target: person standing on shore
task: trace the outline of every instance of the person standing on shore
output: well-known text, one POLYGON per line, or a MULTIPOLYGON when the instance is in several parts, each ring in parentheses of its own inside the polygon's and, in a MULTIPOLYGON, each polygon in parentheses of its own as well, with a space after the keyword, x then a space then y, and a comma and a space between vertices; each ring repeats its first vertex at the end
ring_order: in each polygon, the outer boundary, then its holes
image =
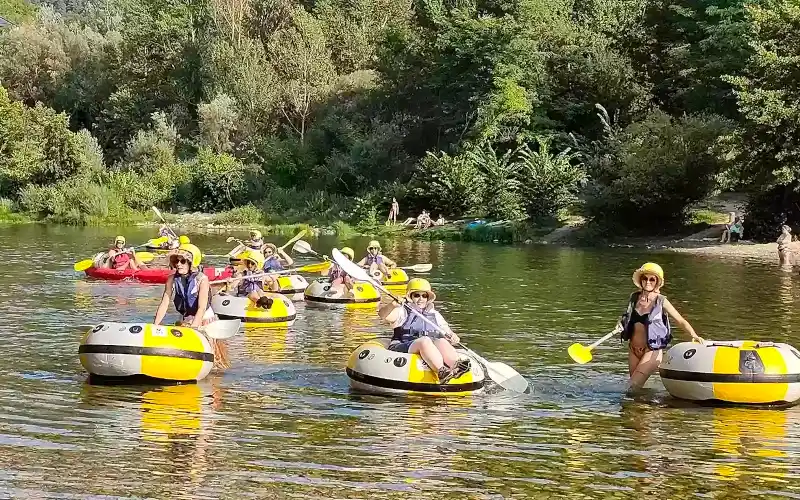
POLYGON ((793 258, 791 248, 792 237, 791 232, 791 228, 785 224, 781 228, 781 235, 777 238, 779 262, 781 267, 791 269, 793 266, 793 258))
POLYGON ((399 204, 394 196, 393 196, 389 214, 386 225, 395 225, 396 223, 397 216, 399 213, 399 204))

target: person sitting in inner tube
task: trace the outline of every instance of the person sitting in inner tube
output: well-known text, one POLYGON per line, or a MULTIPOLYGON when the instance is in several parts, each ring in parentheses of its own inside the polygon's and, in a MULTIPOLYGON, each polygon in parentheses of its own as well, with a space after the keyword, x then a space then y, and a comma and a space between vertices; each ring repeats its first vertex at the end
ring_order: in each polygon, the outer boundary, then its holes
POLYGON ((246 267, 245 271, 235 272, 234 278, 243 278, 238 281, 236 295, 242 297, 247 297, 258 306, 267 309, 271 309, 274 300, 264 294, 262 269, 265 262, 260 251, 250 250, 245 253, 242 260, 246 267), (259 276, 251 278, 247 276, 258 274, 259 276))
POLYGON ((450 328, 448 324, 434 306, 436 296, 427 280, 420 278, 413 278, 408 283, 405 298, 402 304, 394 302, 382 306, 379 310, 379 316, 394 326, 394 334, 387 349, 394 351, 413 354, 417 353, 437 374, 441 385, 464 374, 471 368, 470 359, 461 359, 452 344, 459 344, 460 339, 450 328), (416 315, 406 309, 411 307, 446 332, 442 334, 416 315))
MULTIPOLYGON (((264 272, 284 271, 284 262, 286 266, 292 266, 294 263, 293 259, 281 249, 278 249, 273 243, 264 243, 262 250, 265 261, 262 268, 264 272)), ((264 281, 265 287, 273 291, 279 291, 279 285, 275 275, 266 275, 264 281)))
MULTIPOLYGON (((209 280, 204 273, 198 270, 202 258, 201 253, 195 245, 185 244, 168 253, 170 268, 175 269, 175 273, 168 277, 161 300, 154 319, 153 324, 160 325, 169 308, 170 301, 174 304, 176 310, 183 317, 176 323, 180 326, 195 328, 208 324, 218 319, 211 307, 211 291, 209 280)), ((214 368, 226 368, 230 366, 228 358, 226 345, 221 341, 209 339, 214 351, 214 368)))
POLYGON ((164 249, 169 249, 171 250, 176 249, 182 244, 191 242, 186 237, 178 238, 166 224, 161 224, 159 231, 159 239, 164 239, 159 244, 159 248, 164 249), (184 238, 187 240, 183 242, 184 238))
MULTIPOLYGON (((327 295, 340 297, 352 290, 354 284, 352 279, 349 275, 345 273, 343 269, 334 262, 332 262, 330 267, 321 274, 327 275, 330 281, 330 290, 327 295)), ((349 247, 344 247, 339 251, 351 261, 354 259, 354 251, 349 247)))
POLYGON ((654 263, 646 263, 634 272, 632 278, 639 290, 631 294, 627 309, 618 322, 617 329, 622 335, 622 339, 629 342, 628 362, 629 366, 629 390, 639 390, 646 382, 652 373, 657 371, 663 357, 663 351, 672 339, 669 317, 673 318, 694 340, 702 343, 703 339, 698 336, 692 327, 678 312, 665 296, 659 292, 664 283, 664 274, 661 267, 654 263))
POLYGON ((128 269, 137 270, 148 267, 139 260, 132 248, 125 248, 126 241, 124 237, 120 235, 115 238, 114 245, 109 249, 106 264, 109 268, 117 270, 124 270, 128 269))
POLYGON ((261 233, 257 230, 252 230, 250 233, 250 239, 244 242, 249 249, 256 250, 260 251, 264 244, 263 238, 261 233))
POLYGON ((393 268, 396 267, 396 263, 387 257, 381 254, 381 248, 380 244, 376 239, 369 242, 367 249, 367 255, 357 263, 358 265, 368 269, 371 276, 378 276, 378 272, 382 273, 383 279, 384 280, 388 279, 391 275, 389 268, 393 268))

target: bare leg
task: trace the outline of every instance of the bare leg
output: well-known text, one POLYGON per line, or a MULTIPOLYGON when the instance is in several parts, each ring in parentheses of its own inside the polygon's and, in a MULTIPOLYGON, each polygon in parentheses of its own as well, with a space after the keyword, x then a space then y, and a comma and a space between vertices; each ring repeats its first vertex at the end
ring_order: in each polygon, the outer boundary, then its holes
POLYGON ((440 353, 443 359, 444 364, 451 368, 453 368, 459 359, 459 354, 455 349, 450 342, 445 339, 436 339, 434 344, 440 353))
POLYGON ((648 351, 643 355, 631 376, 628 387, 631 392, 642 388, 652 374, 659 370, 658 369, 663 357, 663 350, 659 350, 655 351, 648 351))
POLYGON ((444 361, 440 351, 429 337, 421 337, 414 341, 409 348, 409 354, 419 354, 426 363, 432 368, 434 372, 438 372, 444 365, 444 361))
POLYGON ((380 264, 379 267, 380 271, 384 274, 384 279, 389 279, 391 276, 391 272, 385 264, 380 264))

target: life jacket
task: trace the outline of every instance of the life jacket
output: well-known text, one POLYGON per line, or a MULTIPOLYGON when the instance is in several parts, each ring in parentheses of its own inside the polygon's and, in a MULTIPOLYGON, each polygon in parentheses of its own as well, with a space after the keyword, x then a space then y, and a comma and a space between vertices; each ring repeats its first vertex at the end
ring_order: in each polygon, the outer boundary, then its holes
MULTIPOLYGON (((247 278, 240 280, 239 284, 237 288, 237 295, 241 296, 245 296, 249 295, 252 291, 263 291, 263 277, 260 276, 255 278, 247 278)), ((243 275, 247 276, 251 274, 256 274, 249 271, 244 271, 243 275)))
POLYGON ((130 254, 126 253, 117 253, 112 259, 112 265, 114 269, 118 269, 122 268, 127 265, 131 258, 130 254))
POLYGON ((374 264, 380 265, 383 264, 383 260, 381 254, 375 255, 368 253, 366 257, 366 264, 370 266, 374 264))
POLYGON ((262 269, 266 272, 273 271, 280 271, 284 270, 284 266, 280 263, 280 259, 277 255, 273 255, 266 260, 262 269))
POLYGON ((254 250, 260 251, 263 246, 263 240, 249 240, 246 246, 251 249, 254 250))
MULTIPOLYGON (((439 333, 434 328, 414 313, 408 312, 407 318, 401 326, 395 328, 391 342, 399 341, 400 342, 410 342, 422 336, 426 336, 432 333, 439 333)), ((420 313, 431 322, 439 327, 433 307, 430 306, 420 313)))
POLYGON ((173 284, 173 302, 176 309, 184 318, 190 316, 195 316, 198 310, 199 300, 199 285, 197 281, 199 272, 193 272, 186 276, 181 276, 175 272, 173 284))
MULTIPOLYGON (((649 348, 653 350, 660 350, 666 348, 672 340, 671 329, 668 316, 663 308, 663 304, 666 297, 660 294, 656 298, 655 302, 651 311, 647 316, 647 321, 645 325, 647 333, 647 343, 649 348)), ((623 328, 621 335, 623 340, 628 341, 632 338, 634 325, 630 320, 636 304, 640 296, 641 292, 634 292, 630 297, 628 307, 620 321, 623 328)))

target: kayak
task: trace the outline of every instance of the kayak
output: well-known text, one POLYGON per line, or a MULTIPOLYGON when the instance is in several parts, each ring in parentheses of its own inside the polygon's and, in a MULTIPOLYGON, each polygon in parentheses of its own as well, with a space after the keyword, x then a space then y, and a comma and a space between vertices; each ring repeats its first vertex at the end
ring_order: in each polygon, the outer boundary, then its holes
POLYGON ((174 381, 198 381, 206 377, 213 367, 214 355, 213 348, 205 335, 191 328, 140 323, 125 323, 107 322, 96 325, 83 338, 79 347, 79 357, 82 365, 91 376, 99 378, 145 378, 174 381))
POLYGON ((800 352, 789 344, 751 341, 709 342, 703 344, 692 342, 678 343, 666 352, 659 370, 662 382, 669 393, 674 397, 686 400, 726 404, 791 405, 800 401, 800 352))
POLYGON ((304 293, 306 302, 311 305, 335 308, 345 308, 349 309, 362 308, 375 308, 380 301, 380 294, 370 283, 362 282, 356 282, 352 290, 344 296, 337 296, 335 292, 331 291, 330 282, 325 278, 320 278, 310 283, 304 293))
POLYGON ((379 275, 377 277, 381 282, 384 286, 393 288, 400 287, 404 287, 409 283, 409 278, 406 272, 403 269, 395 268, 389 270, 391 274, 388 278, 383 278, 383 274, 378 271, 379 275))
POLYGON ((304 301, 304 292, 308 285, 308 281, 302 276, 298 274, 294 274, 292 275, 281 275, 277 278, 279 289, 278 293, 284 294, 292 300, 295 301, 304 301))
POLYGON ((296 318, 296 310, 291 300, 282 294, 274 293, 265 294, 274 300, 269 310, 259 307, 248 298, 221 293, 212 297, 211 307, 220 319, 240 319, 245 326, 252 327, 269 327, 274 328, 291 326, 296 318))
MULTIPOLYGON (((120 270, 105 268, 90 267, 85 272, 87 276, 95 279, 116 281, 125 280, 134 280, 145 283, 161 284, 165 283, 170 275, 174 274, 174 270, 167 268, 148 268, 137 270, 128 269, 120 270)), ((233 274, 233 269, 230 266, 226 267, 204 267, 203 272, 210 280, 231 278, 233 274)))
POLYGON ((471 358, 465 351, 457 349, 461 356, 471 359, 471 369, 459 378, 450 380, 445 384, 440 384, 437 376, 422 359, 418 354, 403 353, 387 350, 387 343, 376 341, 370 341, 361 345, 350 355, 346 367, 346 371, 353 389, 362 392, 391 395, 402 394, 415 394, 461 396, 480 392, 484 387, 486 379, 483 369, 478 361, 471 358))

